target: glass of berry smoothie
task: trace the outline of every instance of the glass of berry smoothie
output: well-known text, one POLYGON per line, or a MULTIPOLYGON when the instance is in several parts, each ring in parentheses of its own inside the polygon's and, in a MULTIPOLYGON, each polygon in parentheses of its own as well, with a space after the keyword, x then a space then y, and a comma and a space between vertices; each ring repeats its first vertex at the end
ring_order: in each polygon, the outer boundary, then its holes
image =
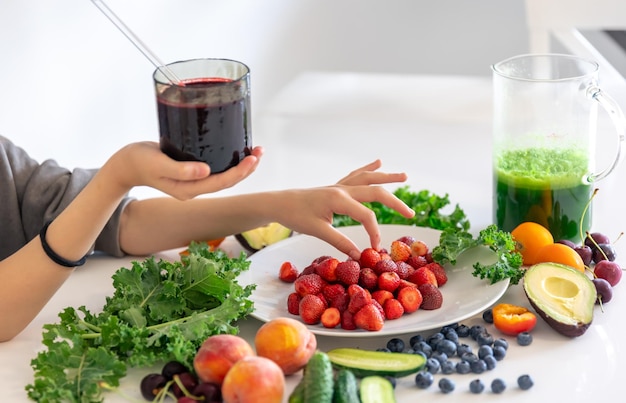
POLYGON ((579 242, 591 226, 592 208, 589 204, 595 183, 610 174, 622 159, 626 126, 620 106, 598 87, 598 63, 571 55, 548 54, 514 56, 492 66, 494 104, 493 127, 494 221, 501 230, 510 231, 522 222, 531 221, 541 224, 550 230, 556 240, 567 239, 579 242), (601 160, 602 170, 596 170, 596 133, 598 104, 609 113, 617 131, 615 156, 601 160))
POLYGON ((194 59, 171 63, 166 66, 179 81, 174 83, 164 75, 162 69, 157 69, 153 75, 157 101, 161 150, 173 159, 180 160, 193 160, 206 162, 214 173, 222 172, 238 164, 252 149, 250 110, 250 70, 246 65, 237 61, 224 59, 194 59))

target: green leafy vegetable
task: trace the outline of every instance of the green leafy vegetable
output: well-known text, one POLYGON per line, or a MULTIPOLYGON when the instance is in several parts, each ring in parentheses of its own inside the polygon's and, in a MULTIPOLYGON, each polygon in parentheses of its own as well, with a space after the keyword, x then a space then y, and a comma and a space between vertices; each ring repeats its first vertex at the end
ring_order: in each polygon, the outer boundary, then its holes
POLYGON ((441 264, 447 263, 456 264, 457 258, 464 252, 473 247, 484 246, 496 253, 497 261, 492 264, 482 264, 478 262, 473 265, 474 270, 473 275, 482 279, 488 279, 492 284, 510 277, 511 284, 518 284, 525 272, 521 269, 522 263, 522 257, 515 249, 515 243, 509 232, 498 230, 495 225, 490 225, 479 233, 477 239, 466 231, 459 231, 452 229, 447 229, 442 232, 439 243, 432 251, 432 259, 441 264))
POLYGON ((83 306, 76 309, 69 307, 59 314, 60 323, 44 325, 43 343, 46 348, 30 363, 35 372, 33 384, 27 386, 28 396, 35 401, 74 402, 95 402, 103 400, 103 384, 113 387, 119 386, 119 380, 125 376, 128 367, 152 365, 157 362, 176 360, 190 366, 201 343, 210 335, 226 333, 235 334, 239 331, 232 323, 253 311, 253 304, 249 298, 255 285, 240 286, 236 280, 237 276, 250 267, 244 254, 233 260, 220 250, 210 251, 206 244, 191 244, 189 255, 176 262, 158 261, 151 257, 141 263, 133 262, 131 269, 121 268, 113 275, 114 295, 108 297, 101 313, 93 314, 83 306))
MULTIPOLYGON (((447 214, 443 213, 442 209, 450 204, 448 195, 443 196, 439 196, 426 190, 415 192, 411 191, 408 186, 403 186, 394 191, 394 195, 404 202, 416 212, 415 216, 409 219, 405 218, 394 210, 378 202, 366 202, 363 204, 375 212, 377 219, 380 224, 392 224, 413 225, 423 227, 427 227, 442 230, 449 228, 460 230, 468 230, 470 225, 463 210, 457 204, 451 213, 447 214)), ((333 225, 337 227, 352 225, 357 225, 358 223, 350 217, 343 215, 335 215, 333 225)))

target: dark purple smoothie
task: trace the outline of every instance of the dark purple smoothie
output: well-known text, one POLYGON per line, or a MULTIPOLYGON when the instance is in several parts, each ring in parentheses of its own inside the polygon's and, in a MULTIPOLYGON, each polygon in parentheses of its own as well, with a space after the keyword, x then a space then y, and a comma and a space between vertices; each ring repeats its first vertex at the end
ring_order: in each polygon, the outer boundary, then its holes
POLYGON ((219 173, 237 165, 245 156, 250 154, 252 146, 250 124, 249 98, 245 94, 247 89, 242 89, 240 84, 224 78, 204 78, 183 81, 184 86, 171 86, 157 96, 157 101, 160 135, 160 146, 162 151, 172 158, 181 161, 202 161, 208 163, 213 173, 219 173))

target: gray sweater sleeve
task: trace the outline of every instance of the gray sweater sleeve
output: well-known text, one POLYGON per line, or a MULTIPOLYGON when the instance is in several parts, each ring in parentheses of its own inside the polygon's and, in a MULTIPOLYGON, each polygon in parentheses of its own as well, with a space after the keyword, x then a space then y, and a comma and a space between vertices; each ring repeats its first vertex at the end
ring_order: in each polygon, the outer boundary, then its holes
MULTIPOLYGON (((95 170, 77 169, 70 171, 61 167, 52 159, 39 163, 28 156, 26 152, 0 135, 0 259, 4 259, 18 250, 37 235, 45 222, 55 217, 68 205, 93 177, 95 170)), ((97 250, 115 256, 123 256, 118 235, 121 212, 131 199, 126 197, 120 204, 98 237, 92 250, 97 250)))

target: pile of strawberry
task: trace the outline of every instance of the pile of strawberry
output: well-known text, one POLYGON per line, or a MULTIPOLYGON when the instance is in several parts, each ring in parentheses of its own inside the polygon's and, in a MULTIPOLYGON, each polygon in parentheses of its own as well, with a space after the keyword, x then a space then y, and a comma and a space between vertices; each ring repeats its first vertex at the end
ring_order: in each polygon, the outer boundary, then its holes
POLYGON ((425 243, 410 236, 404 236, 392 242, 389 250, 368 248, 363 250, 359 261, 350 259, 342 261, 330 256, 322 256, 313 260, 301 273, 292 262, 283 262, 279 270, 280 280, 294 284, 294 291, 288 295, 287 306, 289 313, 300 316, 303 322, 310 325, 322 324, 325 328, 334 328, 338 326, 345 330, 363 329, 369 331, 377 331, 382 329, 385 320, 393 320, 421 309, 432 310, 440 308, 444 300, 439 288, 448 281, 445 270, 441 265, 432 261, 428 247, 425 243))

